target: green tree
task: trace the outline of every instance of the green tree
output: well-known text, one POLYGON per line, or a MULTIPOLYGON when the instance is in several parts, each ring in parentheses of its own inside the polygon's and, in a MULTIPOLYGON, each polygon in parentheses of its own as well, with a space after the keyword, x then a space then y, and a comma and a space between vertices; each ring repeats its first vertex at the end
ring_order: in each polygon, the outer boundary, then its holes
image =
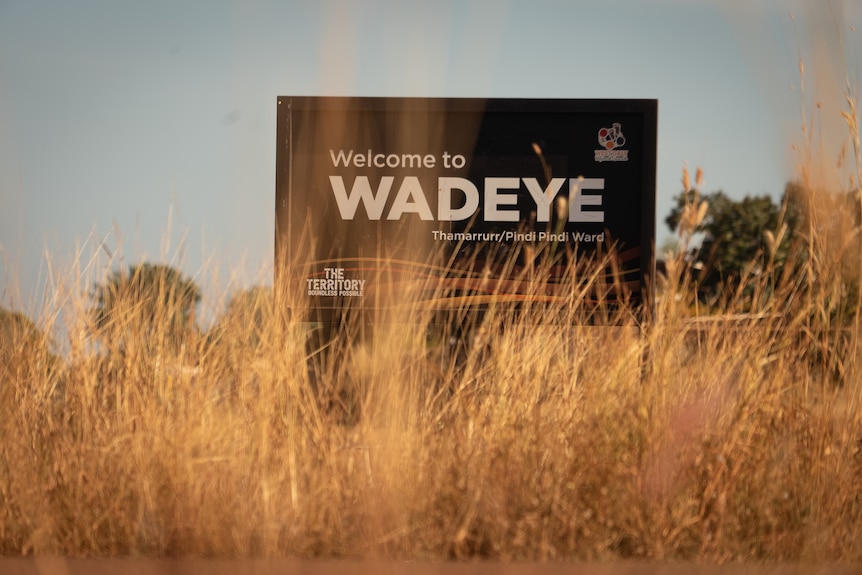
POLYGON ((94 304, 91 310, 91 318, 98 334, 105 344, 112 348, 127 348, 137 342, 148 348, 171 349, 175 351, 184 343, 186 337, 196 331, 195 310, 201 299, 200 289, 193 280, 186 278, 177 270, 167 265, 145 263, 122 270, 113 272, 104 282, 96 285, 92 295, 94 304))
POLYGON ((738 287, 741 281, 751 280, 763 273, 780 269, 791 252, 792 239, 799 226, 802 213, 798 195, 792 193, 792 189, 790 185, 781 201, 776 204, 770 196, 746 196, 740 200, 733 200, 720 190, 698 197, 696 190, 688 190, 675 197, 676 204, 664 221, 671 230, 677 233, 688 207, 700 200, 706 203, 706 210, 694 231, 697 240, 686 255, 696 275, 700 296, 715 297, 726 287, 738 287))
MULTIPOLYGON (((859 262, 862 249, 862 201, 859 188, 834 191, 804 181, 787 183, 781 202, 775 203, 768 196, 748 197, 736 202, 719 191, 700 197, 696 188, 677 195, 675 206, 665 220, 670 229, 679 232, 681 243, 689 251, 683 255, 688 266, 682 268, 697 285, 697 297, 711 308, 720 296, 753 295, 767 296, 760 302, 781 303, 775 309, 802 321, 807 361, 821 367, 824 380, 844 381, 849 368, 858 359, 859 310, 862 306, 862 267, 859 262), (777 302, 771 297, 775 294, 782 294, 777 302)), ((755 298, 743 297, 740 309, 749 309, 755 298)))

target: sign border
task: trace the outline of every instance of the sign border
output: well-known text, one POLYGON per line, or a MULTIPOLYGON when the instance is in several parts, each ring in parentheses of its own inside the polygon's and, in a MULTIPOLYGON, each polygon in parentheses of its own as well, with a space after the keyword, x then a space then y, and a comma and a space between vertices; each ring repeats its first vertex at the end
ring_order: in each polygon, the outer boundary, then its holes
POLYGON ((479 98, 336 96, 277 96, 277 104, 275 202, 275 282, 279 281, 280 270, 290 266, 293 240, 289 227, 293 217, 292 210, 293 187, 292 152, 293 142, 292 115, 295 110, 326 112, 360 112, 397 113, 419 109, 435 112, 472 112, 485 114, 520 113, 634 114, 642 117, 643 141, 642 149, 640 236, 640 303, 638 313, 641 322, 652 316, 655 303, 655 239, 658 115, 658 99, 574 99, 552 98, 479 98), (280 222, 287 222, 287 229, 282 229, 280 222))

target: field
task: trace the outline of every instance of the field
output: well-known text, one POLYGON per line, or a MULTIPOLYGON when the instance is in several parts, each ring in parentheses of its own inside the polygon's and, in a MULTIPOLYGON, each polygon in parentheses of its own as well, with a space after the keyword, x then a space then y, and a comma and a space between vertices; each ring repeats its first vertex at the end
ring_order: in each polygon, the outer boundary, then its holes
POLYGON ((681 251, 670 259, 653 314, 637 325, 629 309, 603 310, 618 327, 591 326, 583 290, 574 289, 568 302, 513 310, 493 305, 481 315, 462 307, 442 315, 412 310, 410 322, 369 326, 349 319, 332 337, 319 338, 294 293, 252 289, 205 331, 177 322, 180 298, 164 280, 112 302, 109 314, 93 316, 92 284, 103 282, 84 261, 58 284, 36 326, 18 316, 6 322, 0 367, 0 554, 81 557, 329 558, 436 561, 454 559, 566 561, 862 562, 862 389, 859 385, 860 331, 851 277, 821 251, 823 265, 810 256, 751 275, 705 311, 697 305, 690 262, 681 251))
POLYGON ((804 217, 792 234, 783 223, 764 231, 761 251, 743 273, 706 300, 699 295, 698 270, 688 252, 707 213, 698 199, 699 177, 682 212, 679 242, 658 282, 658 296, 640 321, 632 308, 596 309, 586 302, 596 279, 573 272, 571 298, 542 306, 490 305, 479 314, 469 305, 438 313, 407 306, 409 321, 374 324, 350 316, 333 334, 322 333, 297 294, 285 289, 227 290, 214 323, 202 329, 195 320, 196 292, 157 266, 146 281, 96 273, 93 261, 82 258, 56 275, 33 322, 18 311, 0 312, 0 557, 261 559, 438 562, 447 560, 824 564, 862 564, 862 337, 860 274, 862 204, 857 183, 862 172, 854 97, 848 97, 847 123, 854 157, 844 163, 855 175, 848 186, 823 186, 808 130, 799 179, 804 217), (93 286, 113 284, 117 289, 94 293, 93 286))

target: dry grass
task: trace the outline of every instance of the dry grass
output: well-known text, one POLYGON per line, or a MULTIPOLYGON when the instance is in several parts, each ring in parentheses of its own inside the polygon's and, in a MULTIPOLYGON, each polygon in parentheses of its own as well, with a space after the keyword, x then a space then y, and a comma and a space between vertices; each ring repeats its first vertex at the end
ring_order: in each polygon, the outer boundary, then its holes
MULTIPOLYGON (((65 358, 52 357, 48 341, 35 345, 32 336, 4 339, 0 399, 0 552, 4 555, 408 558, 597 559, 629 558, 710 561, 862 561, 862 422, 856 323, 842 333, 842 346, 826 338, 823 353, 812 354, 811 332, 821 306, 798 282, 786 282, 758 297, 759 318, 735 315, 753 304, 732 299, 713 320, 691 323, 684 261, 672 267, 654 317, 639 330, 632 323, 611 329, 579 325, 580 299, 517 313, 492 309, 470 333, 470 342, 455 353, 431 315, 416 313, 413 323, 381 325, 369 336, 360 322, 343 326, 324 351, 316 353, 300 308, 288 293, 255 292, 206 335, 188 334, 179 348, 166 344, 159 323, 140 325, 132 308, 116 317, 110 337, 95 327, 80 291, 67 287, 52 300, 66 302, 58 309, 46 309, 41 324, 53 332, 50 318, 62 318, 68 340, 65 358), (841 373, 824 378, 823 362, 833 361, 840 354, 841 373)), ((72 285, 88 285, 88 278, 71 277, 72 285)))
MULTIPOLYGON (((62 275, 38 321, 42 334, 18 319, 0 337, 0 555, 347 558, 437 560, 451 558, 523 559, 862 562, 862 401, 858 291, 847 291, 859 278, 859 224, 823 228, 836 217, 812 212, 800 240, 801 257, 793 264, 752 275, 749 290, 728 292, 709 319, 698 318, 689 265, 681 256, 671 261, 654 314, 638 327, 622 309, 618 327, 591 327, 582 321, 588 312, 577 289, 568 301, 514 313, 501 307, 473 319, 465 308, 440 316, 413 309, 411 322, 368 326, 357 320, 346 322, 332 339, 315 337, 300 300, 290 292, 258 290, 222 315, 220 324, 204 334, 190 330, 178 340, 170 304, 143 323, 132 301, 103 326, 93 324, 86 288, 99 280, 88 267, 62 275), (467 322, 466 335, 446 330, 467 322)), ((800 185, 820 207, 827 196, 804 168, 800 185)), ((690 229, 703 219, 703 206, 691 203, 690 229)), ((772 246, 786 236, 780 228, 766 234, 772 246)))

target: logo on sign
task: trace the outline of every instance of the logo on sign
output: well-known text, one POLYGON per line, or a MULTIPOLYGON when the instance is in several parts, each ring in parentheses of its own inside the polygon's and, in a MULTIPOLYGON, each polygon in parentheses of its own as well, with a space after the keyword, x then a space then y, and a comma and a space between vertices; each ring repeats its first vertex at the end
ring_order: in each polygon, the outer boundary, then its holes
POLYGON ((625 145, 626 141, 625 137, 622 131, 620 123, 613 123, 611 127, 607 127, 601 128, 598 132, 598 143, 602 149, 596 150, 594 158, 596 162, 615 161, 628 161, 628 150, 618 149, 625 145))
POLYGON ((344 268, 337 268, 325 267, 322 276, 306 278, 308 296, 336 297, 334 296, 349 297, 362 297, 366 283, 366 279, 355 279, 346 277, 344 268))

